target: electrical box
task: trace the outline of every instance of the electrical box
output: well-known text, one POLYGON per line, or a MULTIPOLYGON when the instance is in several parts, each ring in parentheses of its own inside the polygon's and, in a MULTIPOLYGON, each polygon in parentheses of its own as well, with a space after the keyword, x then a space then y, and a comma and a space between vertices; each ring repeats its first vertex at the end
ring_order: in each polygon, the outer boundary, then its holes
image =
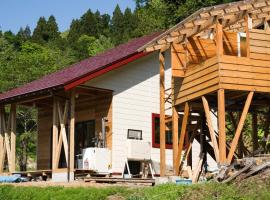
POLYGON ((129 139, 127 141, 127 158, 130 160, 139 160, 137 161, 144 160, 150 160, 151 158, 151 143, 146 141, 141 140, 137 140, 129 139))
POLYGON ((89 148, 83 149, 83 169, 86 170, 92 170, 99 174, 106 174, 110 173, 111 164, 110 163, 110 156, 111 152, 109 149, 105 148, 100 148, 92 147, 94 148, 89 148))

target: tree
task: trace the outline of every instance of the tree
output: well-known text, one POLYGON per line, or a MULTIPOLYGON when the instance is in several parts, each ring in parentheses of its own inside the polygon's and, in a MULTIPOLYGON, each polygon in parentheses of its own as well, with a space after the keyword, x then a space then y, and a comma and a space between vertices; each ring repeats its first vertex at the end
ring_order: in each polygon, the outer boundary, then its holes
POLYGON ((38 43, 43 44, 49 40, 49 36, 47 30, 47 23, 45 17, 40 17, 37 23, 37 25, 33 32, 33 36, 32 37, 33 41, 38 43))
POLYGON ((117 45, 122 43, 123 39, 124 25, 124 17, 122 12, 118 4, 117 5, 113 13, 111 24, 111 29, 113 42, 117 45))
POLYGON ((88 49, 88 55, 90 56, 94 56, 98 54, 99 53, 104 52, 104 51, 113 47, 113 44, 110 38, 104 37, 106 36, 101 35, 99 38, 99 39, 94 40, 93 42, 89 44, 88 49))
POLYGON ((67 39, 72 46, 78 39, 81 35, 82 34, 81 25, 81 24, 80 20, 76 19, 77 20, 72 20, 70 27, 69 33, 68 34, 67 39))
POLYGON ((56 40, 60 39, 60 34, 56 20, 54 16, 52 15, 51 15, 48 20, 46 25, 46 29, 48 36, 48 40, 52 41, 56 41, 56 40))
POLYGON ((81 18, 81 34, 84 34, 90 36, 98 37, 98 26, 95 14, 89 9, 81 18))
POLYGON ((26 26, 24 30, 22 27, 21 27, 16 36, 17 38, 17 40, 20 45, 24 42, 30 39, 31 37, 31 31, 29 26, 26 26))

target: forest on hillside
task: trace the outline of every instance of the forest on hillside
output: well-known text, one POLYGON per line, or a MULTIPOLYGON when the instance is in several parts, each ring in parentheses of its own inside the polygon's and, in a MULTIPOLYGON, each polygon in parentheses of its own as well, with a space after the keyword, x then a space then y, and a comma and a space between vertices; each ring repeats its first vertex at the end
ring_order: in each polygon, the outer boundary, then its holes
MULTIPOLYGON (((171 27, 200 8, 228 2, 232 0, 134 0, 136 4, 135 11, 128 8, 122 11, 118 5, 115 8, 112 16, 98 11, 87 10, 79 19, 73 19, 68 30, 64 32, 60 32, 58 28, 57 19, 52 15, 48 18, 41 16, 37 22, 36 27, 32 30, 28 27, 23 27, 16 33, 9 31, 4 32, 0 30, 0 92, 16 87, 68 66, 83 59, 93 56, 108 49, 135 38, 171 27)), ((35 111, 23 108, 20 108, 18 112, 17 145, 17 153, 20 170, 26 170, 26 163, 29 157, 35 158, 35 150, 36 126, 35 111)))

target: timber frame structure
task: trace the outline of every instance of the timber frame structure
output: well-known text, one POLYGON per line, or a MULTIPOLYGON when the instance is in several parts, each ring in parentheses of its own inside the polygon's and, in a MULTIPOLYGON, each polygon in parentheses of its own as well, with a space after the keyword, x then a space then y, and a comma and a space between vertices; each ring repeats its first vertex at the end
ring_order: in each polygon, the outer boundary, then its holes
POLYGON ((179 175, 182 169, 183 162, 189 157, 192 140, 199 135, 201 139, 201 156, 197 168, 193 170, 195 179, 201 170, 205 154, 208 150, 219 166, 230 164, 237 157, 236 152, 237 145, 242 141, 241 135, 248 112, 252 112, 253 120, 253 150, 255 151, 258 147, 257 122, 257 112, 261 112, 265 109, 270 108, 270 31, 269 27, 270 13, 270 0, 252 0, 225 4, 201 9, 144 46, 139 50, 147 52, 159 51, 160 69, 160 162, 161 176, 166 175, 165 150, 165 128, 168 122, 165 118, 165 106, 164 69, 165 52, 170 51, 172 75, 172 111, 171 118, 173 137, 173 167, 175 175, 179 175), (233 119, 235 132, 234 137, 230 143, 226 139, 227 126, 226 121, 227 114, 233 119), (190 119, 195 115, 201 117, 195 128, 190 130, 189 126, 194 120, 190 119), (211 115, 216 115, 218 122, 218 132, 214 130, 211 115), (184 141, 188 134, 189 141, 183 154, 184 141), (232 112, 238 113, 238 119, 234 119, 232 112), (206 143, 205 139, 206 135, 212 143, 206 143))

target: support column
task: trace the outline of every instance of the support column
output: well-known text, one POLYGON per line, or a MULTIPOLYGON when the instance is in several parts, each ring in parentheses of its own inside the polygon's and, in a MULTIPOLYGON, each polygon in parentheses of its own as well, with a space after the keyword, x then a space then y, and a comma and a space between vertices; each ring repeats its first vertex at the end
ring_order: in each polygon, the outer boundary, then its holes
POLYGON ((16 164, 16 104, 11 104, 10 114, 11 116, 11 122, 10 131, 11 147, 11 162, 10 171, 11 173, 15 172, 16 164))
POLYGON ((174 96, 174 77, 172 77, 172 125, 173 143, 173 163, 174 175, 177 175, 177 166, 178 168, 177 161, 178 143, 178 126, 179 126, 178 122, 179 118, 177 109, 175 105, 174 96))
POLYGON ((4 159, 4 133, 3 124, 4 120, 3 122, 4 118, 3 120, 4 109, 1 105, 0 107, 0 173, 4 172, 3 171, 3 167, 4 163, 3 159, 4 159))
POLYGON ((59 123, 58 121, 57 104, 57 100, 55 97, 53 100, 53 128, 52 145, 52 169, 53 171, 57 169, 58 167, 57 163, 56 162, 56 152, 58 141, 58 127, 59 123))
POLYGON ((75 155, 74 153, 75 149, 74 145, 75 129, 75 92, 74 88, 71 92, 70 101, 70 120, 69 143, 69 167, 70 173, 72 173, 74 179, 74 168, 75 162, 74 164, 75 158, 74 160, 75 155))
POLYGON ((219 160, 221 165, 225 164, 226 162, 226 140, 225 123, 225 98, 224 89, 219 89, 218 92, 218 118, 219 136, 219 160))
POLYGON ((166 147, 165 130, 165 54, 164 52, 160 52, 159 54, 160 70, 160 176, 165 176, 166 166, 166 162, 165 151, 166 147))

